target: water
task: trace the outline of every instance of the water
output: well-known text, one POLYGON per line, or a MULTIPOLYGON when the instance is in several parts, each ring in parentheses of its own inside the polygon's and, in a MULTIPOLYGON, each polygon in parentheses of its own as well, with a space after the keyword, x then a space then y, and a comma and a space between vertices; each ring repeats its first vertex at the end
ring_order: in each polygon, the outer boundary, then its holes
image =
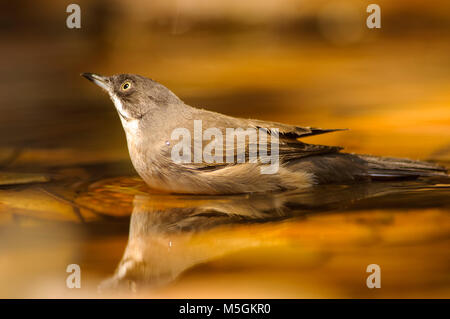
POLYGON ((99 297, 207 297, 211 296, 306 297, 390 297, 439 296, 447 291, 450 282, 448 249, 450 229, 449 211, 450 203, 450 183, 446 180, 428 180, 399 182, 317 186, 310 190, 268 194, 221 196, 191 196, 154 193, 137 177, 112 177, 84 184, 69 174, 57 181, 2 188, 0 194, 2 264, 2 295, 18 297, 99 297), (381 266, 383 277, 383 289, 373 292, 365 286, 366 266, 374 263, 381 266), (65 288, 66 266, 74 263, 80 265, 82 272, 82 289, 72 291, 65 288))

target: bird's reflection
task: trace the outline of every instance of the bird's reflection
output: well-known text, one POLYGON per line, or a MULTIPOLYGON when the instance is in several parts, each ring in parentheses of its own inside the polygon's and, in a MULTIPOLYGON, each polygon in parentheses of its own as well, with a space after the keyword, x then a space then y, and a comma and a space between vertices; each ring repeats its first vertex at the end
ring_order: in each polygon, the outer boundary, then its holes
POLYGON ((384 184, 370 183, 361 185, 331 185, 314 188, 307 191, 272 194, 262 194, 235 196, 218 196, 212 197, 157 195, 135 195, 130 224, 129 239, 123 256, 113 276, 100 284, 100 290, 105 290, 128 287, 134 289, 145 287, 157 287, 171 282, 184 271, 193 266, 242 249, 257 247, 263 243, 265 239, 242 231, 232 232, 239 225, 253 223, 274 223, 283 219, 294 218, 308 218, 308 215, 346 207, 361 199, 390 193, 398 191, 399 187, 388 187, 384 184), (208 233, 213 234, 203 238, 199 234, 208 233), (226 228, 226 232, 219 231, 226 228))

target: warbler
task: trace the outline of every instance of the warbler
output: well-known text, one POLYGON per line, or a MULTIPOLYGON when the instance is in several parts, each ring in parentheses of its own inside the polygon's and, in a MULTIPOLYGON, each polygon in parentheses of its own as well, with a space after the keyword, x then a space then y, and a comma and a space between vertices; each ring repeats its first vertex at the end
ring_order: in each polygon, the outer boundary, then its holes
POLYGON ((414 178, 424 176, 446 176, 445 168, 426 162, 406 159, 344 153, 341 147, 310 144, 298 140, 303 137, 338 131, 316 128, 291 125, 274 122, 232 117, 222 114, 189 106, 162 84, 143 76, 131 74, 121 74, 110 76, 103 76, 91 73, 81 73, 84 77, 95 83, 108 93, 115 106, 125 131, 130 158, 137 172, 151 188, 174 193, 203 194, 226 194, 277 191, 310 187, 316 184, 335 183, 367 182, 383 179, 414 178), (257 135, 254 139, 249 132, 253 132, 257 135), (235 139, 242 142, 236 146, 235 139), (202 133, 195 133, 201 127, 202 133))

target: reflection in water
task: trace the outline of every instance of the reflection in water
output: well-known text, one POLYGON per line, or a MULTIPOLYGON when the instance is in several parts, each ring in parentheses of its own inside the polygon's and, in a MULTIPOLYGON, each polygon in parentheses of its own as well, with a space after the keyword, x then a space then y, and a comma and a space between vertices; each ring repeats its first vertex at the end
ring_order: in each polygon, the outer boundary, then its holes
MULTIPOLYGON (((393 195, 397 198, 398 194, 423 189, 423 185, 419 188, 410 183, 387 184, 383 183, 370 183, 361 185, 332 185, 317 187, 311 191, 235 196, 196 197, 161 195, 138 195, 134 196, 133 209, 130 224, 129 240, 123 256, 113 277, 103 282, 99 290, 104 290, 127 287, 134 290, 143 286, 158 287, 169 283, 184 271, 191 267, 239 250, 258 247, 262 245, 270 245, 271 238, 233 231, 233 227, 242 224, 269 222, 274 223, 283 219, 298 217, 308 218, 309 214, 335 209, 350 209, 352 205, 360 200, 393 195), (198 233, 206 233, 214 228, 213 236, 206 236, 207 240, 199 240, 198 233), (227 228, 228 232, 219 232, 220 226, 227 228)), ((377 206, 371 203, 371 207, 377 206)))

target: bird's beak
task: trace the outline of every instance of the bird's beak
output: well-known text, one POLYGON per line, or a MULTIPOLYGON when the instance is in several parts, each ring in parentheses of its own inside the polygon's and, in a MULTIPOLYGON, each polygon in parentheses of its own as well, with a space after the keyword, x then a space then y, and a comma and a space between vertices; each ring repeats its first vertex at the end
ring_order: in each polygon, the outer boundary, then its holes
POLYGON ((110 82, 107 77, 106 77, 92 73, 83 73, 80 75, 91 81, 103 89, 108 92, 111 90, 110 82))

